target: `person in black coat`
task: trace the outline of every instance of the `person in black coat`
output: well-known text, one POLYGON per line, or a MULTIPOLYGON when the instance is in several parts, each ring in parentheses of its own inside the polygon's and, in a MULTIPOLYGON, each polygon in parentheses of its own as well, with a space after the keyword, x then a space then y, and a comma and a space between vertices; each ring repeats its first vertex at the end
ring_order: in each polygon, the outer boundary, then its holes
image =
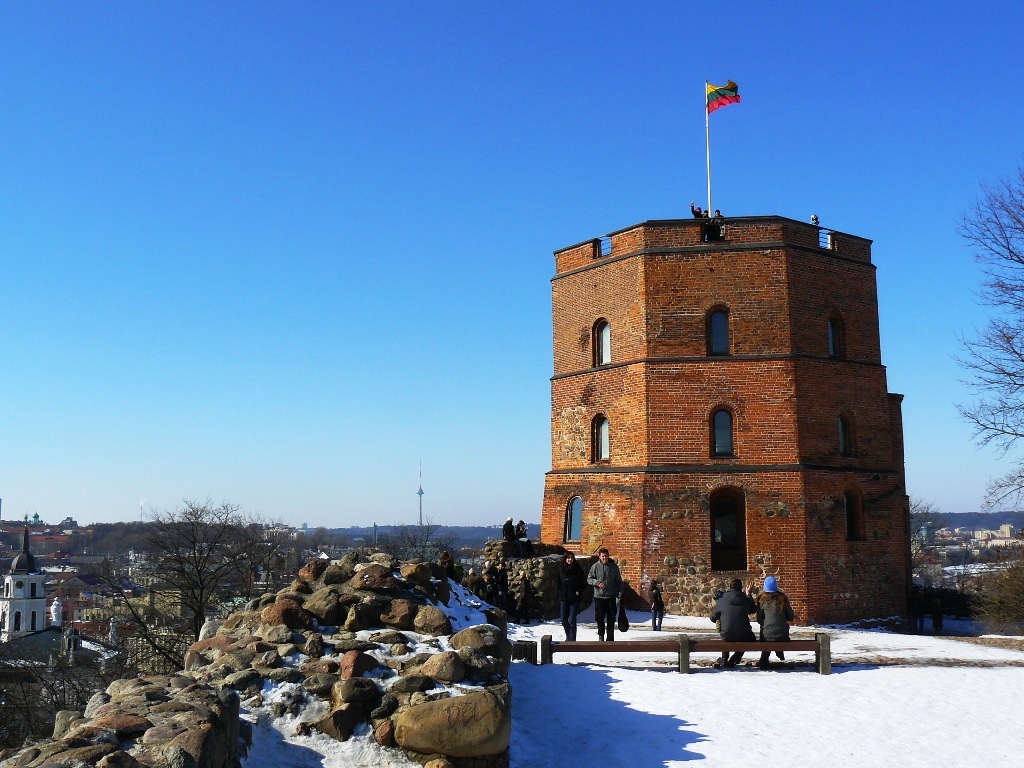
POLYGON ((577 562, 573 553, 567 552, 558 571, 557 595, 560 602, 561 623, 565 632, 567 641, 575 641, 577 632, 577 617, 582 596, 587 586, 586 576, 581 567, 577 562))
POLYGON ((661 588, 656 580, 652 580, 650 588, 650 598, 652 617, 652 631, 661 631, 664 612, 664 605, 661 588))
POLYGON ((527 524, 521 519, 515 527, 515 533, 516 541, 522 555, 528 558, 535 557, 532 543, 528 537, 527 524))
MULTIPOLYGON (((756 641, 750 621, 749 616, 757 612, 757 606, 749 594, 754 590, 751 583, 744 592, 741 579, 733 579, 729 588, 716 603, 710 619, 715 622, 721 621, 720 635, 724 641, 756 641)), ((730 659, 723 661, 726 666, 734 666, 742 660, 743 652, 739 651, 734 653, 730 659)))
POLYGON ((495 588, 497 601, 493 604, 509 613, 510 610, 509 599, 509 576, 506 563, 502 560, 498 565, 497 574, 495 578, 495 588))
POLYGON ((502 532, 503 541, 512 544, 513 548, 513 554, 518 557, 522 557, 522 546, 516 536, 515 524, 512 517, 508 517, 503 525, 502 532))

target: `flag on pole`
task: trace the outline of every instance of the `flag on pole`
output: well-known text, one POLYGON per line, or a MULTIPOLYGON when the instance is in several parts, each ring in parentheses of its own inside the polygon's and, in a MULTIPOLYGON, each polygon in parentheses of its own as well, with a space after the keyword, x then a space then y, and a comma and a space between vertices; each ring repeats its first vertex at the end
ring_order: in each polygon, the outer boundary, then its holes
POLYGON ((717 86, 709 83, 706 85, 707 97, 707 115, 719 108, 741 101, 738 91, 738 87, 736 83, 730 80, 725 86, 717 86))

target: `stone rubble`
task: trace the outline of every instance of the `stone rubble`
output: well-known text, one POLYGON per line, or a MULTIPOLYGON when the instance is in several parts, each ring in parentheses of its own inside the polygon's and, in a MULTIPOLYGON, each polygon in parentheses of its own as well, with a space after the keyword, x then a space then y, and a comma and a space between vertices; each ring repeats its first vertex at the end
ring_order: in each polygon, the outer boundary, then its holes
POLYGON ((503 612, 492 608, 484 612, 489 622, 455 632, 445 608, 452 600, 450 585, 439 565, 420 562, 402 563, 380 552, 365 559, 354 553, 332 564, 315 559, 300 569, 297 580, 279 593, 263 595, 222 622, 210 622, 185 656, 185 669, 175 675, 156 675, 116 681, 92 698, 84 712, 59 712, 52 738, 10 753, 0 753, 0 768, 95 765, 99 768, 239 768, 251 743, 254 718, 285 718, 274 723, 299 735, 318 732, 343 742, 354 737, 372 739, 383 749, 401 750, 409 760, 436 768, 502 768, 508 764, 512 693, 506 677, 512 654, 503 612))

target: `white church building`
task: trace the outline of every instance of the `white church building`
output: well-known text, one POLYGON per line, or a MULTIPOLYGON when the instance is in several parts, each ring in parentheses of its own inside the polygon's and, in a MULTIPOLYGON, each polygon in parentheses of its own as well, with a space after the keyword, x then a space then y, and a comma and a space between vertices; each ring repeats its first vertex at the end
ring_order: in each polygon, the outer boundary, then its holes
POLYGON ((46 600, 44 590, 45 577, 38 567, 34 558, 29 549, 29 531, 27 526, 24 532, 22 550, 12 561, 9 571, 4 577, 3 594, 0 600, 0 642, 6 642, 46 628, 46 600))

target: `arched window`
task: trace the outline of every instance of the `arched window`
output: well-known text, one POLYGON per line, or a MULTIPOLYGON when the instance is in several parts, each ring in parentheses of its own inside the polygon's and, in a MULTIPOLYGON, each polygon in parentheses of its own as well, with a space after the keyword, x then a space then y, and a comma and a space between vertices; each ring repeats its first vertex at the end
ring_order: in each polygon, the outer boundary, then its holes
POLYGON ((852 491, 847 491, 843 494, 846 522, 846 539, 852 541, 858 541, 865 539, 864 530, 864 521, 861 500, 858 494, 852 491))
POLYGON ((607 419, 602 415, 597 415, 592 422, 592 454, 594 462, 601 461, 607 461, 610 457, 610 446, 609 423, 607 419))
POLYGON ((13 630, 15 633, 21 630, 21 611, 16 611, 14 615, 13 630))
POLYGON ((32 610, 30 621, 30 630, 34 632, 37 628, 37 612, 32 610))
POLYGON ((718 409, 713 413, 711 421, 711 440, 712 456, 734 456, 733 431, 733 420, 731 412, 725 409, 718 409))
POLYGON ((734 571, 747 569, 747 557, 745 531, 745 499, 742 492, 733 488, 725 488, 712 493, 710 501, 711 540, 711 563, 713 571, 734 571))
POLYGON ((574 496, 567 504, 564 541, 579 541, 581 538, 583 509, 583 502, 580 496, 574 496))
POLYGON ((851 421, 846 415, 840 415, 838 418, 839 451, 841 456, 850 456, 854 455, 854 434, 851 421))
POLYGON ((713 310, 708 314, 706 323, 707 355, 726 355, 730 354, 729 335, 729 314, 724 308, 718 308, 713 310))
POLYGON ((592 343, 595 367, 610 364, 611 362, 611 328, 609 323, 605 319, 600 319, 594 325, 592 343))
POLYGON ((831 358, 841 358, 845 357, 845 334, 843 320, 837 315, 832 315, 827 322, 827 334, 828 356, 831 358))

